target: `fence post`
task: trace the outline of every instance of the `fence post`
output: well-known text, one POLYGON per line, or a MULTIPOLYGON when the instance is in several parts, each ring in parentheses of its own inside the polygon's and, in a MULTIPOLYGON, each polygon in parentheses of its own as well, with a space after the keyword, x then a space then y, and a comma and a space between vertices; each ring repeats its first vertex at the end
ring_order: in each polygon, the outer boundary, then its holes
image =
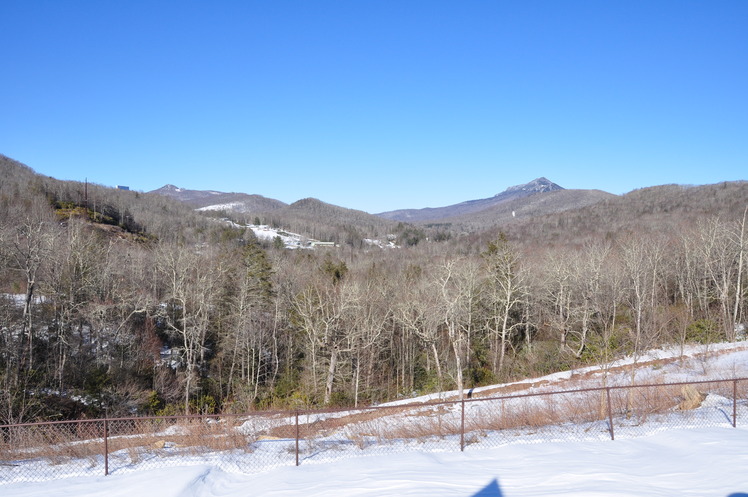
POLYGON ((104 418, 104 460, 105 476, 108 476, 109 472, 108 467, 108 451, 109 453, 108 445, 108 418, 104 418))
POLYGON ((300 434, 299 425, 299 412, 300 411, 296 410, 295 415, 295 450, 296 466, 299 466, 299 438, 300 434))
POLYGON ((461 401, 461 430, 460 434, 461 436, 460 441, 461 451, 464 451, 465 443, 464 437, 465 433, 465 402, 464 397, 461 401))
POLYGON ((737 409, 737 379, 734 379, 733 382, 733 427, 736 427, 737 409))
POLYGON ((612 411, 610 393, 610 387, 606 387, 607 406, 609 426, 610 436, 611 434, 611 440, 615 440, 614 433, 614 428, 612 415, 612 411))

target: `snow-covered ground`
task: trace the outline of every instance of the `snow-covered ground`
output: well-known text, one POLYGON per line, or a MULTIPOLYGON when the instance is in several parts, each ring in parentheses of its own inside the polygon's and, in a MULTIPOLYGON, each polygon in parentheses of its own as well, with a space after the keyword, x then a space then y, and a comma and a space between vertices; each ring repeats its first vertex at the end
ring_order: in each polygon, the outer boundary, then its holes
MULTIPOLYGON (((335 454, 306 454, 298 468, 289 462, 288 440, 268 441, 264 446, 286 456, 282 465, 250 474, 230 471, 231 465, 207 458, 201 462, 175 459, 168 468, 116 467, 110 476, 71 477, 50 482, 22 482, 0 485, 2 497, 51 496, 103 497, 116 496, 203 497, 286 496, 481 496, 485 497, 554 496, 697 496, 748 497, 748 404, 739 402, 737 429, 730 424, 731 400, 712 393, 691 416, 694 423, 677 428, 667 424, 668 414, 630 426, 616 426, 615 442, 606 435, 605 421, 580 427, 591 436, 574 442, 568 438, 568 427, 537 429, 530 444, 518 431, 517 442, 506 442, 506 434, 486 433, 484 442, 468 445, 463 453, 453 436, 419 450, 418 443, 399 442, 379 451, 336 445, 335 454)), ((748 352, 744 343, 688 348, 682 361, 678 349, 654 351, 641 360, 636 382, 642 383, 710 380, 748 376, 748 352)), ((566 372, 513 384, 476 389, 475 394, 495 394, 508 387, 517 393, 599 386, 604 370, 610 385, 626 381, 631 359, 596 368, 566 372)), ((471 407, 489 406, 489 402, 475 402, 471 407)), ((453 392, 440 396, 449 399, 453 392)))
MULTIPOLYGON (((201 212, 214 211, 231 211, 244 212, 246 211, 241 207, 245 206, 244 202, 237 201, 221 204, 215 204, 203 207, 197 208, 196 210, 201 212)), ((213 194, 217 194, 220 192, 209 192, 213 194)))
MULTIPOLYGON (((606 364, 559 372, 537 378, 531 378, 507 384, 478 387, 472 390, 474 396, 496 396, 507 390, 516 393, 536 393, 631 384, 632 365, 635 369, 635 383, 640 384, 671 383, 730 379, 737 378, 748 378, 748 340, 734 343, 722 343, 703 345, 685 345, 682 350, 679 346, 672 346, 651 350, 635 359, 631 357, 614 360, 606 364)), ((390 402, 384 405, 399 405, 420 402, 431 402, 456 399, 459 391, 447 391, 390 402)))
MULTIPOLYGON (((294 249, 302 248, 313 249, 319 246, 338 246, 331 242, 321 242, 296 233, 270 227, 266 225, 250 225, 245 226, 252 230, 257 238, 261 240, 270 241, 279 238, 283 241, 285 248, 294 249)), ((382 248, 399 248, 394 242, 394 239, 391 235, 386 241, 371 239, 365 239, 363 240, 367 245, 382 248)))
MULTIPOLYGON (((278 237, 283 243, 285 248, 292 249, 312 249, 322 246, 327 247, 338 246, 332 242, 319 241, 300 234, 277 228, 266 225, 260 225, 250 224, 244 225, 238 224, 228 219, 222 219, 222 221, 235 227, 240 228, 248 228, 252 230, 256 237, 260 240, 269 241, 273 241, 278 237)), ((386 240, 369 239, 367 238, 362 241, 369 246, 383 248, 400 248, 395 242, 396 238, 395 235, 387 235, 386 240)), ((200 210, 205 210, 210 208, 201 208, 200 210)), ((227 207, 232 204, 226 204, 227 207)))
POLYGON ((298 248, 312 249, 319 241, 304 236, 300 234, 276 228, 266 225, 247 224, 247 225, 238 224, 224 217, 221 221, 237 228, 246 228, 251 229, 257 238, 264 241, 274 241, 277 237, 282 241, 285 248, 292 249, 300 249, 298 248))
POLYGON ((396 496, 515 497, 564 496, 571 497, 670 496, 727 497, 748 497, 748 430, 725 427, 667 431, 636 439, 589 442, 555 442, 443 453, 407 453, 342 460, 324 465, 288 466, 253 475, 228 473, 210 466, 175 467, 98 477, 76 478, 37 483, 19 483, 0 486, 0 493, 5 497, 73 496, 78 497, 169 497, 330 496, 385 497, 396 496))
POLYGON ((258 239, 262 240, 271 241, 278 237, 282 240, 286 248, 310 248, 313 240, 306 238, 299 234, 277 229, 266 225, 247 225, 246 227, 250 228, 258 239))

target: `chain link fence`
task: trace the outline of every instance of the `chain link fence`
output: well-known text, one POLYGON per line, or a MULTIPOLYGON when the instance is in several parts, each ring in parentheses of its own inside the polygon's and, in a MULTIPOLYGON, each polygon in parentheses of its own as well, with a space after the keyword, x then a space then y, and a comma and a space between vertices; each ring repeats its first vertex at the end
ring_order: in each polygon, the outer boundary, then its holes
POLYGON ((623 385, 555 392, 543 392, 415 404, 392 405, 340 410, 260 412, 240 415, 151 417, 86 420, 0 426, 0 483, 47 480, 65 477, 119 473, 174 465, 209 464, 231 472, 250 473, 280 466, 328 462, 347 457, 414 451, 426 452, 468 450, 474 447, 494 447, 508 444, 579 440, 605 440, 636 437, 667 429, 713 426, 736 427, 738 420, 748 418, 748 378, 726 380, 644 385, 623 385))

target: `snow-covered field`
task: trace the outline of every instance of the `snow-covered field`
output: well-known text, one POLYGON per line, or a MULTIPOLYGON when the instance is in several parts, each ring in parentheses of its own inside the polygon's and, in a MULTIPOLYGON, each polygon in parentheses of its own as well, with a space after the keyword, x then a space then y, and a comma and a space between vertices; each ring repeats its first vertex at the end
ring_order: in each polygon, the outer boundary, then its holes
MULTIPOLYGON (((362 451, 356 447, 338 448, 334 457, 308 457, 298 468, 288 463, 253 474, 231 473, 228 465, 175 460, 172 467, 156 469, 118 468, 109 476, 72 477, 49 482, 23 482, 0 485, 0 494, 4 497, 68 495, 82 497, 129 496, 187 497, 302 496, 495 496, 699 496, 748 497, 748 408, 743 401, 738 404, 738 428, 730 425, 731 399, 711 394, 692 415, 694 423, 685 428, 664 424, 660 416, 630 429, 617 427, 615 442, 606 437, 603 426, 594 426, 601 436, 585 441, 570 441, 566 433, 550 429, 537 432, 531 442, 491 444, 487 443, 469 444, 462 453, 452 437, 445 437, 442 447, 429 444, 428 451, 413 448, 386 453, 362 451)), ((748 353, 744 343, 705 348, 693 346, 684 360, 672 360, 677 350, 655 351, 641 361, 637 382, 694 381, 748 376, 748 353)), ((590 368, 514 384, 511 389, 552 390, 599 386, 601 370, 590 368)), ((608 378, 612 385, 626 378, 627 361, 609 365, 608 378)), ((494 386, 473 394, 493 394, 504 386, 494 386)))
POLYGON ((253 475, 232 474, 209 466, 175 467, 98 477, 74 478, 42 483, 16 483, 0 487, 0 494, 6 497, 68 496, 83 497, 151 496, 158 497, 337 496, 422 496, 499 497, 559 496, 588 497, 653 496, 748 497, 748 430, 725 427, 667 431, 636 439, 590 442, 555 442, 443 453, 410 453, 349 459, 323 465, 289 466, 253 475))

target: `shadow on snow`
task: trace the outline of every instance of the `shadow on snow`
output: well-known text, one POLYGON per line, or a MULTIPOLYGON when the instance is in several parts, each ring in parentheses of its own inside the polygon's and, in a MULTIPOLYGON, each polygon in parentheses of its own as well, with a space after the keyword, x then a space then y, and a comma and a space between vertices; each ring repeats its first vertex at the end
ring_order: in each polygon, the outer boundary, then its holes
MULTIPOLYGON (((493 479, 488 485, 473 495, 472 497, 502 497, 503 495, 500 489, 497 479, 493 479)), ((741 497, 740 494, 735 497, 741 497)), ((732 495, 727 497, 733 497, 732 495)))

